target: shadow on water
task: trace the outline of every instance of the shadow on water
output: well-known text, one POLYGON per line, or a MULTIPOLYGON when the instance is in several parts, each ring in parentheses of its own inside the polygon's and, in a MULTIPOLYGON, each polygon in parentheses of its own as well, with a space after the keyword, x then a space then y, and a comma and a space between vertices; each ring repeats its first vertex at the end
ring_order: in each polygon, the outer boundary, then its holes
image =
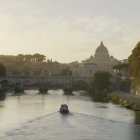
POLYGON ((98 108, 107 108, 109 107, 103 106, 95 106, 98 108))
POLYGON ((135 112, 135 124, 140 125, 140 112, 135 112))
POLYGON ((4 105, 2 104, 0 104, 0 108, 4 108, 4 105))
POLYGON ((73 96, 75 95, 71 92, 64 92, 63 96, 64 95, 69 96, 73 96))

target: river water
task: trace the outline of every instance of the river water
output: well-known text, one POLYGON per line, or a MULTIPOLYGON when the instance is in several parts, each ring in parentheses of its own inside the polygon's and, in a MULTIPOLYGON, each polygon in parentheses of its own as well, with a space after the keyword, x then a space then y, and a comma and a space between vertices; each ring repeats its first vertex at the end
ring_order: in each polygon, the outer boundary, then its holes
POLYGON ((122 109, 119 105, 115 105, 111 103, 98 103, 94 102, 87 96, 86 96, 84 92, 74 92, 74 96, 67 96, 63 95, 63 90, 50 90, 48 95, 42 96, 44 95, 39 95, 37 90, 27 90, 25 95, 19 96, 12 96, 10 93, 5 101, 0 102, 0 140, 47 140, 67 140, 127 140, 140 140, 140 115, 135 113, 134 111, 123 108, 122 109), (70 113, 69 115, 62 115, 58 112, 59 108, 62 103, 66 103, 69 107, 70 113))

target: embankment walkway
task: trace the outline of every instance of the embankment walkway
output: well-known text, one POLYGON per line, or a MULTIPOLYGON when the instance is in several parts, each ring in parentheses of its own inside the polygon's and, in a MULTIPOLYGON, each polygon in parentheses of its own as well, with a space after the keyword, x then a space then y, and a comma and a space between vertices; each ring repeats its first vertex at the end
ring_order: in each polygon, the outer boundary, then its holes
POLYGON ((140 96, 133 95, 129 93, 127 93, 120 91, 116 91, 112 92, 115 93, 119 95, 121 97, 127 99, 127 100, 135 103, 139 105, 140 105, 140 96))

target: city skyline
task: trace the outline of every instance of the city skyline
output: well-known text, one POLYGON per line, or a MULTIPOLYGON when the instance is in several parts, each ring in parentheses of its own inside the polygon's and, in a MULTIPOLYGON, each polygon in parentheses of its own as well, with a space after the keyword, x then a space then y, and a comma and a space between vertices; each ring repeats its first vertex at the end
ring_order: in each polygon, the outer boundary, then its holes
POLYGON ((1 11, 0 14, 1 18, 0 27, 0 46, 1 50, 0 54, 13 55, 22 54, 29 54, 40 53, 46 55, 48 59, 52 59, 61 62, 71 62, 76 60, 80 61, 89 57, 91 54, 94 55, 96 48, 100 45, 101 39, 109 51, 110 55, 112 55, 116 58, 120 60, 125 59, 130 55, 132 50, 139 41, 140 26, 139 28, 140 21, 138 20, 140 12, 139 7, 140 2, 137 0, 132 1, 128 0, 121 1, 121 0, 116 1, 108 0, 109 1, 101 0, 86 0, 88 1, 81 0, 72 0, 68 1, 60 0, 59 2, 56 0, 24 0, 26 1, 18 0, 0 0, 0 7, 1 11))

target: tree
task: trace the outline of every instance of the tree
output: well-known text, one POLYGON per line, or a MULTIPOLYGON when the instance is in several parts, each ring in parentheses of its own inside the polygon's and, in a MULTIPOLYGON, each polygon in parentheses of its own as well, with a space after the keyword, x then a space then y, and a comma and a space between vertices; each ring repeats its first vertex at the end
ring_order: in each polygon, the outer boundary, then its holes
POLYGON ((35 59, 36 62, 44 62, 42 61, 46 60, 46 56, 44 55, 43 55, 37 53, 33 55, 35 59))
POLYGON ((0 64, 0 76, 5 76, 6 74, 6 70, 5 66, 1 63, 0 64))
POLYGON ((16 56, 16 63, 22 65, 24 62, 24 55, 22 54, 20 54, 16 56))
POLYGON ((133 49, 132 53, 129 57, 128 59, 129 61, 130 69, 130 73, 134 80, 134 84, 137 86, 138 85, 140 85, 140 42, 138 42, 138 43, 134 49, 133 49))
POLYGON ((109 90, 109 89, 111 82, 110 83, 111 74, 109 72, 103 71, 99 71, 95 73, 94 76, 93 82, 94 84, 94 88, 99 91, 108 90, 109 90))
POLYGON ((27 63, 31 63, 33 56, 29 54, 28 54, 24 56, 25 62, 27 63))
POLYGON ((107 95, 110 90, 111 82, 110 83, 111 74, 109 72, 103 71, 98 71, 94 74, 93 81, 94 87, 94 91, 93 98, 97 101, 107 101, 108 97, 107 95))

